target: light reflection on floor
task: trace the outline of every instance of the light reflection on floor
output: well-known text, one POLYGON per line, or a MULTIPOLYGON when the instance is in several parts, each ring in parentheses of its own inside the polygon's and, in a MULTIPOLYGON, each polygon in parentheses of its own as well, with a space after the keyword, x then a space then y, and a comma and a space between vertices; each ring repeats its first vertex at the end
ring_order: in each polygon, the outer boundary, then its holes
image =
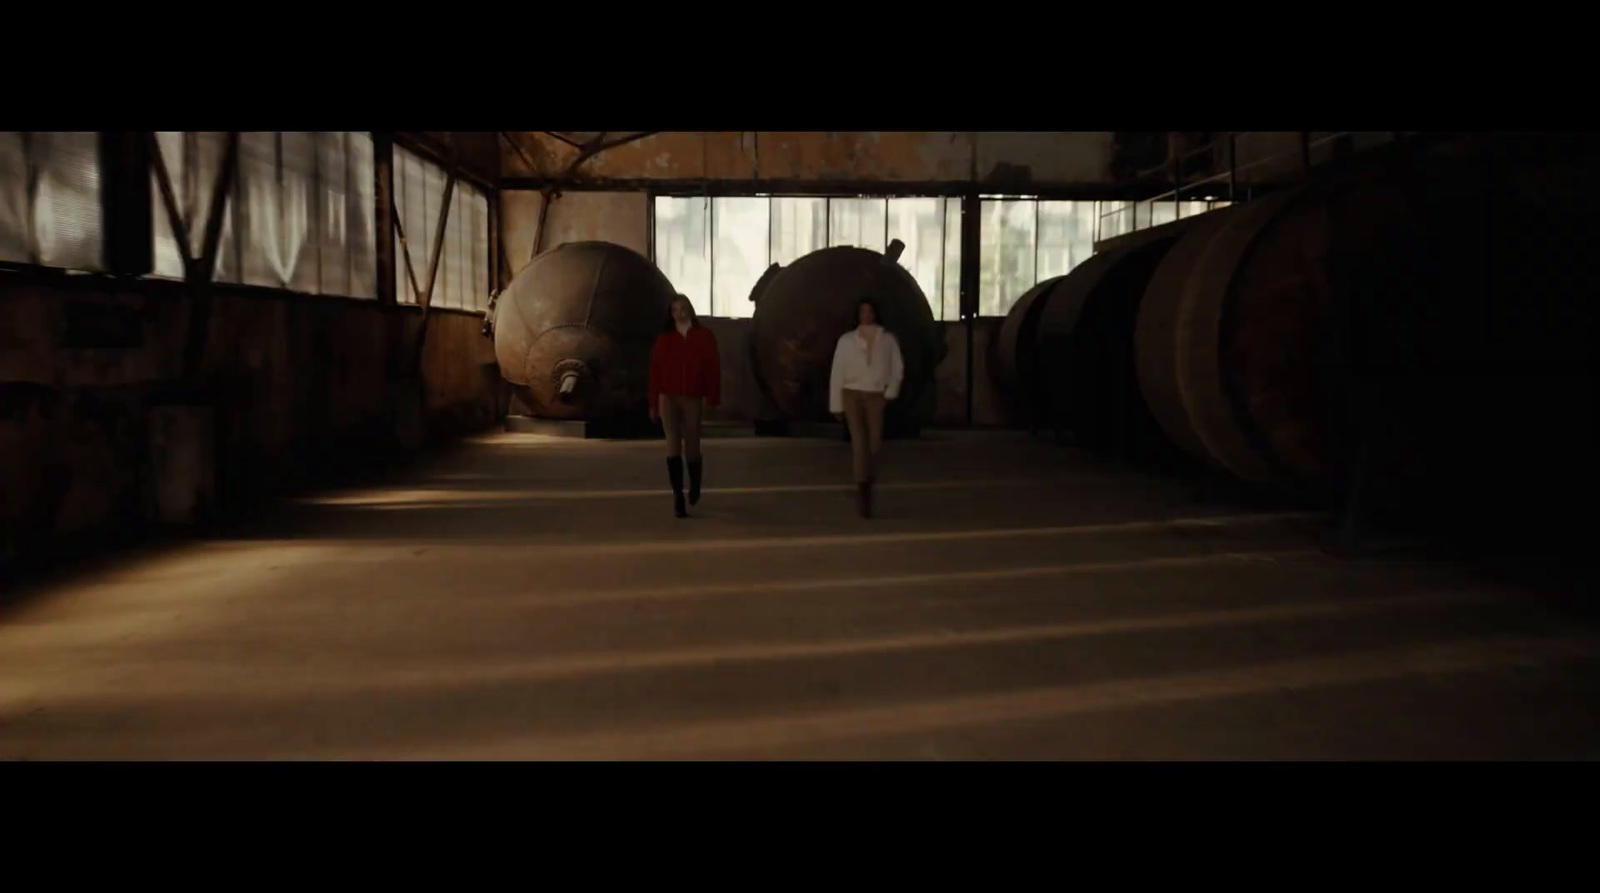
POLYGON ((40 592, 0 614, 0 758, 597 758, 1042 759, 1075 758, 1520 758, 1594 755, 1600 732, 1594 704, 1600 664, 1595 632, 1563 613, 1449 566, 1396 559, 1334 560, 1320 550, 1317 515, 1200 502, 1180 484, 1097 467, 1068 452, 1004 434, 893 444, 881 520, 852 517, 844 445, 794 439, 709 441, 707 499, 692 521, 674 520, 661 490, 661 457, 650 444, 556 443, 505 434, 468 445, 395 485, 314 497, 231 538, 155 550, 40 592))

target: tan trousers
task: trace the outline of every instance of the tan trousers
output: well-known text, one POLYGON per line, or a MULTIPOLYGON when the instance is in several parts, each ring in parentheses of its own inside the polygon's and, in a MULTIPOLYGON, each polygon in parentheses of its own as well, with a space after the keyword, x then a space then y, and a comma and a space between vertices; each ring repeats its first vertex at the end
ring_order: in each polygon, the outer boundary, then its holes
POLYGON ((842 392, 846 421, 851 437, 855 482, 862 483, 875 478, 877 461, 881 445, 884 413, 887 402, 883 393, 873 393, 846 389, 842 392))
POLYGON ((663 394, 659 398, 659 413, 665 433, 668 457, 686 456, 689 460, 701 458, 700 441, 704 397, 674 397, 663 394))

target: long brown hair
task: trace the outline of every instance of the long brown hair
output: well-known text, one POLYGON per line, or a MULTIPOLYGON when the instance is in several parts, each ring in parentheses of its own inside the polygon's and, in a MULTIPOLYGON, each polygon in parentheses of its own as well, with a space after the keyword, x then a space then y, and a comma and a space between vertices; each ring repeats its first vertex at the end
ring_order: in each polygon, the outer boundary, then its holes
POLYGON ((691 300, 685 295, 678 293, 669 301, 668 310, 663 326, 662 332, 671 332, 675 327, 675 321, 671 311, 672 305, 680 301, 687 305, 691 328, 699 325, 697 313, 691 300))

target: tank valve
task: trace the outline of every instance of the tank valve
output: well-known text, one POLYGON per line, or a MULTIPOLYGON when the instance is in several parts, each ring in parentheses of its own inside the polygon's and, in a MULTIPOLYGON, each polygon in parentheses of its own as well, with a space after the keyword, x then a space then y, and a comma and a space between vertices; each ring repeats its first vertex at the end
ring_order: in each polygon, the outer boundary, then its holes
POLYGON ((575 392, 579 377, 576 372, 567 372, 561 376, 558 392, 558 397, 562 403, 570 403, 575 392))
POLYGON ((582 378, 589 374, 590 370, 583 361, 574 359, 562 360, 556 365, 552 376, 557 385, 557 399, 564 404, 572 402, 577 396, 577 388, 582 378))
POLYGON ((897 262, 902 254, 906 246, 900 239, 895 239, 890 242, 885 253, 886 258, 892 262, 897 262))

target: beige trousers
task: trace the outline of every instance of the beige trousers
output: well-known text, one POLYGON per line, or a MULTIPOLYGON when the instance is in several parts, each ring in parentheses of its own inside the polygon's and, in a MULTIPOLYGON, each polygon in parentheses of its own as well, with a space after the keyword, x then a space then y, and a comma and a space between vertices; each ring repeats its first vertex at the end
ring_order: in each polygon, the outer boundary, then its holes
POLYGON ((874 393, 845 389, 842 394, 847 425, 851 436, 854 475, 856 483, 862 483, 875 478, 877 461, 881 445, 884 413, 887 401, 883 393, 874 393))
POLYGON ((686 456, 689 460, 701 458, 700 441, 704 397, 674 397, 663 394, 659 398, 658 411, 664 428, 668 457, 686 456))

